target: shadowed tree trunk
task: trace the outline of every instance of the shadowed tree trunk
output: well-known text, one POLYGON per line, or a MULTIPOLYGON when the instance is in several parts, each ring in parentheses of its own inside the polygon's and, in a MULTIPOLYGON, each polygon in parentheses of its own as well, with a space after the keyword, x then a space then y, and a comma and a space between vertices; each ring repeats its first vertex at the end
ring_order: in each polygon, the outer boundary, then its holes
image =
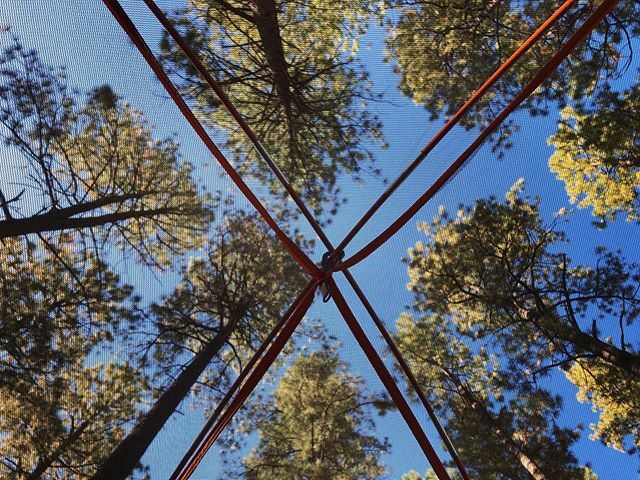
POLYGON ((273 74, 275 88, 277 92, 280 104, 284 110, 292 142, 292 146, 295 147, 296 129, 294 125, 294 113, 292 109, 292 101, 297 105, 299 111, 303 111, 303 103, 298 92, 292 90, 291 80, 288 71, 288 64, 285 56, 278 18, 277 6, 274 0, 255 0, 257 15, 254 16, 254 22, 257 28, 267 60, 268 65, 273 74))
POLYGON ((201 350, 178 376, 168 389, 162 393, 151 409, 146 413, 142 419, 119 444, 102 464, 91 478, 95 480, 123 480, 128 477, 139 464, 142 457, 149 446, 170 417, 187 395, 202 373, 225 344, 233 328, 234 323, 230 323, 201 350))
POLYGON ((581 331, 577 331, 570 336, 577 349, 590 353, 606 362, 619 368, 640 380, 640 357, 636 355, 603 341, 596 337, 581 331))
MULTIPOLYGON (((598 358, 609 364, 617 367, 640 380, 640 356, 629 352, 612 344, 603 341, 593 334, 586 333, 576 325, 568 325, 560 324, 553 318, 547 321, 545 319, 549 312, 537 308, 535 314, 526 313, 520 315, 535 325, 543 331, 547 331, 546 335, 552 343, 559 344, 560 349, 566 347, 560 343, 565 339, 572 344, 577 352, 598 358)), ((571 307, 568 303, 566 308, 570 311, 571 307)))
POLYGON ((478 399, 474 393, 465 386, 453 373, 438 365, 434 362, 433 364, 442 370, 445 376, 454 384, 456 389, 467 405, 472 410, 485 422, 486 426, 492 433, 518 461, 534 480, 551 480, 542 471, 536 462, 526 453, 524 448, 517 443, 510 435, 505 435, 496 423, 490 412, 484 406, 482 400, 478 399))
POLYGON ((277 14, 276 4, 274 0, 256 0, 257 15, 253 19, 258 31, 267 59, 269 67, 274 74, 275 86, 281 101, 282 105, 287 105, 291 102, 290 80, 287 68, 287 64, 284 53, 277 14))

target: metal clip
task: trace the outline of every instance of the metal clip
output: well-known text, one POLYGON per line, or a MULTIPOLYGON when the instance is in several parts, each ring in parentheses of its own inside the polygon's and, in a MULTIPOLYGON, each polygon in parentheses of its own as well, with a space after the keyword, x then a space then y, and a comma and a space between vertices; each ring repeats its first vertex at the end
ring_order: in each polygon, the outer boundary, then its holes
MULTIPOLYGON (((332 272, 335 268, 345 256, 344 250, 339 252, 327 252, 323 255, 321 264, 321 268, 323 272, 328 273, 332 272)), ((319 289, 323 297, 323 302, 326 303, 331 299, 331 290, 329 286, 325 280, 319 285, 319 289)))

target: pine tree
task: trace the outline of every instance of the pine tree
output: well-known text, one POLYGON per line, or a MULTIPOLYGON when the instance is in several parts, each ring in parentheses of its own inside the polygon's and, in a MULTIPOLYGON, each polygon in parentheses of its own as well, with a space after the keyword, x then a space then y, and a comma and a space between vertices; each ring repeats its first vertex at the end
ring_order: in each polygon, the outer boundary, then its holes
POLYGON ((603 222, 615 219, 618 214, 625 216, 628 221, 640 221, 640 140, 638 136, 640 129, 640 85, 636 84, 621 93, 607 90, 599 95, 588 107, 566 108, 562 111, 562 118, 557 131, 549 140, 555 151, 549 161, 550 168, 563 183, 572 203, 577 203, 579 207, 591 207, 594 215, 601 218, 603 222))
POLYGON ((64 246, 56 254, 17 239, 5 239, 0 246, 0 399, 0 477, 5 478, 36 479, 43 478, 69 479, 89 477, 96 465, 122 437, 138 411, 146 385, 144 378, 128 361, 121 360, 117 344, 125 346, 127 326, 137 323, 137 301, 130 286, 125 285, 99 261, 74 254, 74 243, 64 238, 57 243, 64 246))
POLYGON ((15 38, 13 44, 0 55, 0 120, 2 140, 17 153, 20 164, 15 166, 18 176, 4 179, 0 188, 0 239, 28 235, 42 239, 52 232, 74 232, 87 251, 99 251, 106 241, 111 241, 124 250, 135 253, 139 259, 154 266, 165 267, 172 263, 172 255, 200 245, 212 217, 208 195, 202 195, 192 176, 193 166, 179 158, 178 145, 173 139, 158 139, 145 117, 106 85, 93 90, 81 105, 79 95, 70 89, 64 69, 55 68, 43 62, 36 51, 27 49, 15 38))
MULTIPOLYGON (((400 87, 403 92, 425 108, 434 119, 455 112, 471 95, 559 6, 558 2, 539 0, 524 2, 468 0, 388 0, 388 4, 397 10, 396 15, 386 15, 383 20, 390 23, 392 32, 387 42, 389 50, 388 60, 393 62, 401 78, 400 87)), ((633 49, 631 38, 640 34, 640 8, 634 0, 620 2, 607 19, 600 23, 586 41, 573 53, 571 62, 564 62, 551 77, 522 106, 532 115, 547 115, 554 105, 563 105, 569 98, 582 100, 620 76, 629 68, 633 49)), ((480 127, 493 118, 581 24, 598 3, 584 2, 574 5, 549 31, 471 110, 460 122, 466 128, 480 127)), ((501 144, 510 146, 509 136, 517 126, 512 119, 502 125, 498 139, 501 144)))
MULTIPOLYGON (((195 0, 174 20, 194 51, 199 53, 205 66, 226 90, 243 116, 296 189, 318 214, 328 206, 332 211, 343 201, 335 184, 341 173, 359 174, 369 168, 372 155, 367 147, 381 140, 380 122, 366 108, 367 103, 378 98, 372 91, 367 75, 355 56, 359 38, 364 31, 374 8, 374 2, 367 0, 345 4, 336 0, 292 2, 280 0, 258 0, 254 2, 195 0)), ((212 127, 222 128, 227 137, 226 146, 231 152, 241 172, 252 176, 269 186, 272 194, 282 195, 282 188, 240 130, 177 47, 166 36, 161 43, 166 67, 174 73, 183 94, 195 101, 212 127)))
POLYGON ((421 314, 416 318, 409 314, 403 314, 398 321, 396 338, 400 349, 409 362, 419 382, 441 417, 445 420, 444 425, 472 478, 485 479, 581 479, 583 471, 569 449, 578 437, 576 432, 558 425, 557 418, 561 409, 561 399, 519 376, 517 372, 503 369, 498 358, 484 346, 473 348, 456 336, 452 323, 437 314, 421 314))
POLYGON ((207 398, 213 403, 217 400, 217 392, 227 385, 231 374, 231 364, 237 355, 241 360, 254 350, 288 307, 306 282, 304 272, 274 238, 267 226, 251 215, 237 214, 227 219, 210 242, 202 257, 193 259, 182 271, 182 279, 173 292, 161 303, 151 306, 154 329, 148 332, 152 336, 146 349, 153 357, 147 359, 165 379, 170 378, 167 385, 158 385, 155 402, 105 460, 92 478, 108 480, 124 479, 131 473, 154 438, 170 417, 191 392, 196 392, 200 402, 207 398))
MULTIPOLYGON (((627 400, 614 394, 608 385, 609 381, 623 388, 635 390, 640 376, 640 354, 637 343, 625 333, 636 323, 640 309, 638 266, 625 261, 621 254, 598 247, 594 265, 571 265, 571 260, 561 250, 562 243, 568 241, 558 225, 562 216, 546 224, 539 214, 539 201, 523 198, 519 182, 508 194, 504 203, 494 198, 478 201, 473 208, 462 208, 453 219, 443 209, 430 225, 423 224, 420 228, 427 234, 428 243, 419 242, 410 252, 409 267, 411 279, 409 287, 415 294, 415 308, 420 312, 430 312, 452 318, 458 330, 467 338, 485 340, 502 351, 511 371, 519 371, 534 379, 559 367, 574 372, 568 376, 582 389, 581 398, 593 400, 594 408, 606 401, 610 410, 622 416, 616 422, 620 428, 637 424, 636 410, 626 405, 627 400), (592 372, 591 380, 586 383, 582 369, 592 372)), ((630 427, 623 435, 637 435, 637 429, 630 427)))
POLYGON ((243 461, 239 476, 253 480, 284 478, 295 480, 311 479, 324 480, 367 480, 383 478, 386 470, 380 459, 380 455, 386 452, 389 446, 386 441, 381 441, 369 431, 374 427, 370 408, 382 400, 376 396, 364 394, 362 379, 349 374, 344 363, 331 350, 324 350, 298 356, 287 369, 271 399, 261 401, 254 405, 247 417, 251 426, 259 432, 260 442, 243 461))

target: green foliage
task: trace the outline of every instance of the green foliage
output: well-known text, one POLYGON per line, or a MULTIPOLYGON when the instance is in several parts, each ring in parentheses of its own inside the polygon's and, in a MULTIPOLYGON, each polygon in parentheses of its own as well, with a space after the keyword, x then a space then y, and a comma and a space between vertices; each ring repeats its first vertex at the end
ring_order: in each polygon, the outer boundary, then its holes
MULTIPOLYGON (((403 475, 402 480, 438 480, 437 476, 433 470, 428 470, 423 477, 417 472, 413 470, 403 475)), ((449 475, 454 480, 458 480, 461 478, 457 473, 450 472, 449 475)))
MULTIPOLYGON (((473 209, 461 209, 453 220, 444 211, 430 224, 419 227, 428 234, 429 244, 418 243, 409 253, 410 288, 415 294, 415 309, 420 312, 431 312, 451 318, 459 332, 468 338, 491 342, 492 348, 499 347, 511 371, 518 371, 534 379, 557 366, 569 369, 577 360, 585 367, 592 358, 597 367, 607 371, 596 373, 596 378, 607 376, 613 382, 622 385, 630 379, 640 378, 638 345, 625 339, 625 330, 636 322, 640 309, 637 286, 640 281, 637 265, 626 263, 620 254, 598 249, 595 265, 572 266, 567 256, 559 251, 565 236, 557 227, 558 219, 546 225, 539 215, 538 202, 521 198, 521 187, 518 183, 502 203, 494 199, 478 201, 473 209), (611 337, 600 338, 601 329, 607 332, 617 331, 620 338, 616 345, 611 337)), ((591 399, 597 409, 600 390, 577 375, 570 376, 584 392, 582 397, 591 399)), ((624 405, 626 401, 620 398, 616 409, 628 412, 627 426, 635 421, 635 412, 624 405)), ((608 399, 615 403, 616 397, 609 394, 608 399)))
POLYGON ((437 480, 437 478, 432 470, 427 471, 427 473, 423 476, 422 476, 417 472, 413 470, 403 475, 402 480, 437 480))
MULTIPOLYGON (((182 158, 175 138, 160 138, 145 116, 106 84, 84 95, 70 88, 65 70, 48 65, 16 39, 0 56, 0 138, 18 160, 14 174, 0 185, 0 478, 88 478, 146 417, 152 428, 159 427, 189 393, 202 406, 214 403, 309 279, 256 215, 229 212, 211 232, 215 202, 194 179, 194 166, 182 158), (193 256, 178 271, 175 288, 166 296, 145 299, 149 311, 141 312, 141 301, 108 265, 104 248, 114 244, 146 265, 168 268, 189 251, 193 256), (179 378, 187 388, 171 390, 179 378), (152 385, 143 372, 153 371, 152 385), (144 413, 142 404, 156 400, 144 413)), ((557 223, 542 221, 538 201, 523 197, 518 183, 502 202, 492 198, 460 210, 454 219, 442 210, 430 225, 420 225, 428 239, 409 250, 410 289, 414 295, 413 311, 398 318, 396 340, 449 432, 473 478, 597 480, 596 475, 570 452, 580 432, 558 425, 563 401, 538 385, 538 378, 559 365, 578 390, 577 400, 590 403, 599 416, 591 437, 617 449, 636 453, 640 439, 640 345, 627 339, 640 313, 638 266, 627 263, 620 253, 599 249, 593 265, 574 265, 560 249, 566 240, 557 223)), ((343 174, 360 175, 372 167, 371 146, 383 142, 379 120, 368 108, 378 97, 357 57, 358 43, 380 2, 254 0, 192 0, 174 17, 180 30, 230 96, 271 154, 316 213, 334 214, 344 200, 337 185, 343 174)), ((523 107, 532 115, 547 114, 551 106, 573 101, 551 142, 557 148, 549 163, 574 202, 606 221, 621 215, 638 222, 640 85, 616 94, 606 84, 626 70, 631 53, 627 35, 640 36, 639 3, 626 0, 523 107), (593 104, 584 101, 592 92, 599 92, 593 104)), ((386 409, 386 398, 366 392, 363 379, 353 375, 326 344, 323 350, 299 355, 289 363, 271 396, 258 398, 244 413, 248 431, 259 433, 257 446, 237 465, 235 473, 249 479, 379 479, 389 474, 381 459, 391 446, 375 436, 373 408, 386 409)), ((390 15, 389 58, 400 75, 400 88, 435 117, 454 112, 475 89, 558 5, 550 2, 388 0, 388 6, 401 8, 390 15)), ((237 126, 167 36, 159 43, 164 64, 209 128, 220 129, 238 169, 282 201, 282 189, 237 126)), ((581 2, 463 119, 462 126, 472 129, 492 118, 594 8, 581 2)), ((405 473, 403 480, 434 480, 433 471, 405 473)), ((513 124, 504 125, 499 144, 508 146, 513 124)))
MULTIPOLYGON (((381 140, 381 126, 377 118, 366 110, 367 103, 378 97, 373 94, 366 74, 353 55, 358 47, 358 39, 367 25, 374 2, 366 0, 346 4, 335 0, 323 1, 287 2, 280 0, 259 0, 252 5, 236 0, 222 2, 201 0, 191 0, 187 10, 178 14, 176 21, 183 35, 227 92, 281 169, 314 210, 319 214, 330 201, 332 214, 342 200, 335 184, 341 173, 361 173, 373 158, 366 146, 381 140)), ((269 187, 272 194, 283 195, 281 187, 240 130, 177 47, 166 36, 161 44, 166 66, 176 74, 182 93, 196 102, 210 126, 223 128, 226 137, 226 144, 241 172, 256 178, 269 187)))
POLYGON ((98 249, 109 239, 121 248, 135 253, 143 261, 161 267, 172 264, 171 256, 200 245, 212 215, 208 204, 209 197, 200 193, 192 177, 193 166, 179 159, 178 144, 172 139, 157 139, 144 116, 105 85, 93 91, 83 104, 79 105, 79 95, 69 89, 65 71, 45 64, 35 51, 26 49, 17 41, 0 56, 0 114, 1 134, 5 143, 19 152, 21 164, 15 167, 19 173, 12 181, 6 178, 0 190, 0 238, 55 231, 76 231, 82 241, 98 249), (3 193, 5 189, 17 192, 13 198, 3 193))
POLYGON ((154 388, 155 401, 107 457, 101 461, 94 479, 124 478, 135 468, 156 436, 191 392, 197 400, 210 406, 217 404, 219 394, 229 388, 229 382, 233 379, 231 368, 235 360, 242 366, 247 355, 255 349, 292 301, 306 279, 296 261, 281 247, 268 227, 252 216, 236 213, 226 219, 208 245, 201 258, 192 259, 188 266, 182 268, 180 281, 171 294, 163 298, 161 303, 151 305, 151 312, 140 333, 151 335, 141 356, 142 365, 153 367, 156 381, 154 388))
POLYGON ((578 387, 577 399, 581 402, 588 402, 592 404, 593 410, 599 414, 597 424, 590 424, 593 431, 591 439, 599 439, 607 445, 621 451, 627 450, 631 453, 636 453, 640 444, 640 381, 632 376, 620 374, 612 376, 609 366, 598 360, 583 360, 575 363, 568 371, 567 378, 578 387), (625 441, 631 434, 633 438, 633 447, 625 446, 625 441))
POLYGON ((640 139, 638 135, 640 128, 640 85, 636 85, 622 93, 607 91, 599 95, 591 107, 579 109, 565 108, 557 132, 548 140, 556 149, 549 161, 550 168, 563 183, 572 203, 577 203, 579 207, 592 207, 593 215, 600 217, 603 221, 615 219, 618 214, 625 215, 628 221, 640 221, 640 139))
POLYGON ((131 288, 120 283, 118 277, 96 261, 86 261, 73 253, 74 245, 62 236, 55 253, 37 250, 32 244, 14 239, 5 239, 0 246, 0 399, 0 477, 5 478, 83 478, 91 474, 95 465, 117 442, 124 434, 126 426, 136 414, 145 386, 144 379, 125 362, 119 362, 113 339, 118 336, 122 346, 124 339, 122 330, 136 320, 136 299, 131 296, 131 288))
POLYGON ((259 445, 244 459, 241 472, 242 477, 252 480, 282 478, 297 480, 310 479, 345 480, 382 478, 386 470, 379 458, 389 447, 386 441, 382 442, 368 432, 374 425, 369 408, 381 400, 377 397, 363 394, 363 380, 349 374, 344 363, 339 360, 335 353, 326 350, 298 356, 287 370, 271 400, 260 402, 253 407, 248 420, 260 433, 259 445))
POLYGON ((127 364, 106 363, 89 367, 83 365, 81 359, 48 371, 34 379, 36 383, 23 383, 0 389, 3 400, 0 410, 0 429, 3 435, 0 444, 3 464, 0 468, 3 478, 42 478, 69 479, 88 478, 93 472, 96 465, 117 443, 124 436, 126 427, 133 419, 141 398, 139 375, 127 364))
MULTIPOLYGON (((470 96, 520 45, 538 27, 558 8, 559 3, 546 0, 524 2, 467 0, 410 1, 402 0, 388 0, 389 5, 398 8, 397 16, 392 16, 392 34, 388 40, 389 56, 401 78, 400 89, 420 104, 435 118, 455 112, 470 96)), ((572 61, 563 63, 552 77, 522 105, 533 115, 548 114, 550 105, 564 102, 568 96, 581 100, 598 86, 621 75, 628 67, 631 56, 631 43, 628 37, 640 34, 639 9, 637 2, 630 0, 618 4, 609 18, 599 24, 591 35, 572 55, 572 61)), ((577 28, 594 8, 595 3, 580 3, 562 17, 557 23, 493 88, 462 120, 462 125, 469 128, 484 124, 496 115, 500 110, 577 28)), ((502 127, 500 142, 507 146, 514 124, 508 123, 502 127)))
POLYGON ((151 344, 154 354, 152 360, 158 371, 173 370, 175 366, 185 364, 209 342, 220 335, 227 335, 226 343, 233 349, 222 349, 201 377, 193 392, 199 401, 204 401, 209 393, 221 389, 230 378, 228 363, 236 359, 243 363, 280 318, 307 282, 306 276, 294 259, 284 250, 266 225, 257 216, 239 213, 230 215, 218 226, 201 257, 191 257, 189 264, 181 270, 181 280, 172 293, 161 302, 151 307, 154 330, 151 344))
POLYGON ((485 479, 555 479, 580 479, 582 470, 569 450, 577 438, 577 432, 558 426, 557 421, 562 401, 532 383, 526 382, 518 372, 502 368, 497 357, 489 353, 485 347, 472 348, 458 337, 451 322, 436 314, 422 314, 416 320, 411 314, 404 314, 398 319, 396 340, 400 349, 409 363, 420 384, 444 422, 444 425, 472 478, 485 479))

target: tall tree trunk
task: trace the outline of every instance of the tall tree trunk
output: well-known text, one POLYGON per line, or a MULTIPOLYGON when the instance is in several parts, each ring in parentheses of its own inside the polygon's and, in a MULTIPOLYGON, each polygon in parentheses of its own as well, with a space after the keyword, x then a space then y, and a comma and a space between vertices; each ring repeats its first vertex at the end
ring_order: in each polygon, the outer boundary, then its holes
POLYGON ((299 146, 297 139, 297 130, 294 122, 295 116, 291 104, 296 103, 299 113, 304 110, 304 102, 298 92, 292 88, 280 30, 277 13, 277 6, 275 0, 254 0, 257 11, 254 19, 267 60, 268 65, 274 76, 274 84, 280 104, 284 110, 289 136, 289 142, 292 154, 292 160, 296 165, 299 146))
POLYGON ((482 418, 483 418, 492 435, 500 441, 530 475, 533 480, 549 480, 538 465, 510 435, 505 435, 500 429, 489 411, 484 407, 483 402, 479 399, 454 375, 446 369, 441 369, 445 374, 454 384, 467 405, 471 409, 482 418))
POLYGON ((124 439, 118 445, 102 464, 91 478, 95 480, 124 480, 138 465, 143 455, 160 430, 185 397, 218 352, 222 349, 232 330, 233 323, 231 323, 207 344, 203 348, 180 374, 171 385, 158 399, 152 407, 124 439))
POLYGON ((535 480, 547 480, 548 477, 541 471, 537 464, 520 449, 519 449, 512 440, 509 446, 509 450, 518 458, 518 460, 523 467, 531 476, 535 480))
POLYGON ((610 364, 614 365, 638 379, 640 379, 640 356, 633 354, 601 340, 594 336, 575 329, 570 337, 570 341, 575 344, 578 350, 590 353, 610 364))
POLYGON ((476 406, 474 409, 485 418, 491 431, 515 458, 517 458, 522 467, 528 472, 532 479, 537 480, 548 480, 548 477, 546 476, 538 465, 510 435, 505 435, 496 427, 495 422, 490 413, 480 406, 476 406))
MULTIPOLYGON (((564 342, 571 344, 578 353, 588 353, 606 362, 619 368, 634 377, 640 380, 640 356, 617 347, 601 340, 595 336, 581 330, 578 326, 562 324, 556 320, 553 316, 549 317, 549 312, 542 307, 538 307, 537 309, 520 314, 528 321, 532 321, 537 328, 543 325, 543 329, 548 331, 546 335, 550 342, 557 344, 564 342)), ((564 348, 565 345, 558 345, 564 348)))
POLYGON ((290 82, 279 25, 275 0, 254 0, 258 11, 255 17, 255 23, 259 33, 262 46, 267 57, 268 66, 274 75, 275 87, 279 97, 282 103, 285 108, 290 108, 291 99, 290 82))

